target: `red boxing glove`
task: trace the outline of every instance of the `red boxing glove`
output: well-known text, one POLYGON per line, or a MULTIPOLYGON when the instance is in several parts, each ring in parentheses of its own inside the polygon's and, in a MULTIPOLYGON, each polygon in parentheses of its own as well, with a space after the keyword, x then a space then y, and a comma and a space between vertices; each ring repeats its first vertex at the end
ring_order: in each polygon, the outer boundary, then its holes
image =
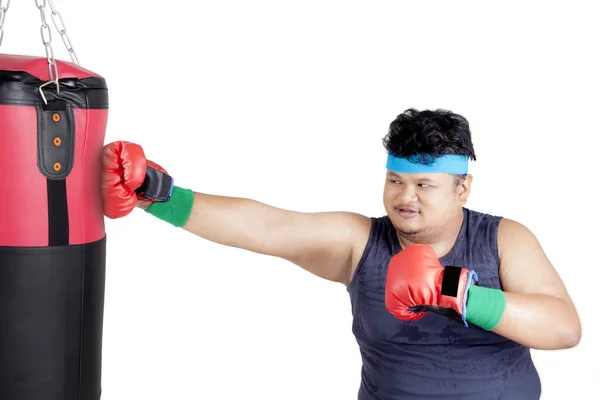
POLYGON ((386 309, 399 320, 418 320, 425 316, 425 312, 433 312, 462 322, 467 326, 466 315, 466 306, 468 290, 472 283, 479 280, 475 272, 464 268, 452 266, 442 267, 436 253, 430 246, 422 244, 416 244, 407 247, 391 258, 388 268, 385 296, 386 309))
POLYGON ((173 180, 162 167, 155 163, 146 159, 143 149, 140 145, 124 141, 117 141, 105 145, 103 151, 102 190, 104 215, 113 219, 127 216, 133 209, 138 201, 165 201, 169 199, 173 186, 173 180))

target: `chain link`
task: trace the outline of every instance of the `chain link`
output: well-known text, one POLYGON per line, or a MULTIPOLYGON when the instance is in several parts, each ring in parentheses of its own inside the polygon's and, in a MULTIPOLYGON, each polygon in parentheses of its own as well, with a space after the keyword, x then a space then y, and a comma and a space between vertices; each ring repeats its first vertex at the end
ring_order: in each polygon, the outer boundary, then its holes
POLYGON ((6 12, 8 11, 10 4, 10 0, 7 0, 6 5, 3 4, 4 0, 0 0, 0 44, 1 46, 4 34, 4 24, 6 12))

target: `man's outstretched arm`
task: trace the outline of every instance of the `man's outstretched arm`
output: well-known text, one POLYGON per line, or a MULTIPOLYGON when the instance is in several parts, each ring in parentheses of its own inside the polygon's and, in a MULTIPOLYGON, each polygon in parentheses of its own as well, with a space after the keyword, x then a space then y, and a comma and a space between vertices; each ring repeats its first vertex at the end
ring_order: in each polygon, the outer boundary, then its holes
POLYGON ((118 218, 129 214, 136 205, 149 213, 189 232, 213 242, 287 260, 322 278, 347 285, 350 280, 350 273, 360 258, 367 242, 370 230, 370 219, 359 214, 347 212, 324 212, 308 213, 282 209, 251 199, 201 193, 175 186, 170 190, 169 186, 170 178, 165 170, 157 164, 147 160, 141 146, 126 142, 113 142, 105 146, 103 164, 103 191, 105 215, 111 218, 118 218), (165 191, 169 192, 168 200, 164 199, 165 191))
POLYGON ((322 278, 336 282, 348 284, 351 267, 360 257, 360 244, 364 248, 368 239, 370 220, 362 215, 348 212, 315 212, 309 213, 283 209, 266 204, 253 199, 222 196, 195 192, 193 209, 188 220, 182 228, 198 236, 213 242, 285 259, 322 278))

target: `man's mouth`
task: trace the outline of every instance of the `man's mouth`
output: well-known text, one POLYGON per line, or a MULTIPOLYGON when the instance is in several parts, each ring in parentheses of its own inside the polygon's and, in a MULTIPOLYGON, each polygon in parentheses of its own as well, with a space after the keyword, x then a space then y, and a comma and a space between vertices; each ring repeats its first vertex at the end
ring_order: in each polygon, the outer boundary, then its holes
POLYGON ((419 214, 419 211, 412 208, 406 207, 395 207, 395 209, 399 215, 405 218, 408 218, 413 217, 419 214))

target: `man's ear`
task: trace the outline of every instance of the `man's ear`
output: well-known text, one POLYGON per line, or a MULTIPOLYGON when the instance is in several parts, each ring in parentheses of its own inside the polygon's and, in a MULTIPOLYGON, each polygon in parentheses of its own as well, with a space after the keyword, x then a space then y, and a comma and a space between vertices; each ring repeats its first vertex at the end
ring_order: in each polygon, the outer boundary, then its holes
POLYGON ((471 174, 467 174, 467 176, 459 183, 455 189, 456 194, 457 192, 458 200, 460 205, 465 205, 467 201, 471 191, 471 187, 473 178, 471 174))

